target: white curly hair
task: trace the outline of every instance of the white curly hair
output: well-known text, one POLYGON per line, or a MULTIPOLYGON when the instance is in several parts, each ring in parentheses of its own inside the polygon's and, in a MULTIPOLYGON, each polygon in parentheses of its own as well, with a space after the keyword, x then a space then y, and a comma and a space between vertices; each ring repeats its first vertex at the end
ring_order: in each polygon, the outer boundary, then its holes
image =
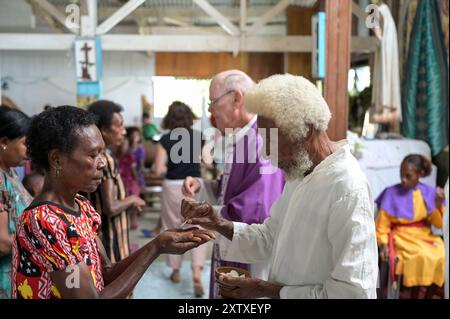
POLYGON ((300 140, 307 136, 311 124, 316 130, 325 131, 331 118, 331 114, 328 105, 316 87, 308 80, 303 77, 289 74, 271 76, 261 81, 245 95, 245 105, 248 111, 268 118, 274 121, 278 128, 295 140, 300 140))

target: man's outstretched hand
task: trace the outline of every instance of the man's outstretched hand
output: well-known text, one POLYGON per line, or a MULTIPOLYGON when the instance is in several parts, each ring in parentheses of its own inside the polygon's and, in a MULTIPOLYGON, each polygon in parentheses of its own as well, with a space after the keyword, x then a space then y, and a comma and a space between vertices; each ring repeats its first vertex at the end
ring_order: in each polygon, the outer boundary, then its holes
POLYGON ((181 214, 184 218, 184 223, 188 225, 197 225, 207 229, 219 232, 221 234, 230 240, 232 240, 233 235, 234 227, 233 223, 221 217, 220 213, 215 210, 207 201, 199 202, 192 199, 183 199, 181 206, 181 214))
POLYGON ((184 218, 185 224, 198 225, 207 229, 216 230, 220 226, 221 219, 218 213, 213 208, 210 204, 205 201, 199 202, 195 201, 191 199, 183 199, 181 206, 181 214, 184 218))

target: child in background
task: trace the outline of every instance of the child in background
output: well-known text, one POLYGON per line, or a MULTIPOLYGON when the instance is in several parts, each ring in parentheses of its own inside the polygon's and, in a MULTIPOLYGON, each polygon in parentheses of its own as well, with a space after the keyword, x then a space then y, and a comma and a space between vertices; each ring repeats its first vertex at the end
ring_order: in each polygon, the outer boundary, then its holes
POLYGON ((44 185, 44 176, 36 171, 32 171, 31 173, 25 176, 22 182, 22 183, 27 190, 30 194, 31 196, 35 197, 41 193, 44 185))
POLYGON ((431 162, 423 156, 414 154, 406 157, 401 164, 401 183, 385 189, 376 200, 379 211, 376 224, 377 238, 381 259, 385 261, 389 259, 391 268, 391 281, 394 281, 394 274, 403 276, 403 285, 411 289, 411 297, 418 299, 420 287, 427 287, 426 298, 432 298, 437 287, 442 287, 444 282, 445 268, 444 244, 441 238, 432 234, 430 224, 440 229, 443 225, 444 197, 443 190, 426 185, 420 182, 420 178, 430 175, 432 166, 431 162), (398 257, 398 264, 394 271, 395 257, 398 257))
MULTIPOLYGON (((119 172, 121 176, 124 183, 127 194, 128 197, 133 195, 140 196, 140 189, 138 179, 136 164, 134 157, 129 145, 129 139, 125 138, 119 148, 118 148, 116 153, 117 155, 119 172)), ((134 230, 138 228, 137 221, 137 211, 133 209, 129 211, 130 215, 130 229, 134 230)))
POLYGON ((127 130, 127 137, 129 142, 130 152, 133 156, 135 163, 137 179, 140 189, 145 188, 146 184, 144 172, 145 168, 145 161, 146 155, 145 150, 142 144, 142 135, 138 127, 128 127, 127 130))
POLYGON ((160 132, 157 125, 152 122, 152 117, 150 113, 143 113, 143 135, 146 141, 155 141, 155 138, 160 132))

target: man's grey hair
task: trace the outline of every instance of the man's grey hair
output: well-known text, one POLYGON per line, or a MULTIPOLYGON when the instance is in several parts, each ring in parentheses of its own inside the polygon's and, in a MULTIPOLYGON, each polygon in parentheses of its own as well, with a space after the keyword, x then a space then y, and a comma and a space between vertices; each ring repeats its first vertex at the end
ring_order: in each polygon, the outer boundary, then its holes
POLYGON ((244 93, 248 92, 255 84, 255 83, 250 77, 246 76, 243 74, 234 73, 229 75, 224 79, 224 87, 226 92, 236 90, 238 90, 244 93))

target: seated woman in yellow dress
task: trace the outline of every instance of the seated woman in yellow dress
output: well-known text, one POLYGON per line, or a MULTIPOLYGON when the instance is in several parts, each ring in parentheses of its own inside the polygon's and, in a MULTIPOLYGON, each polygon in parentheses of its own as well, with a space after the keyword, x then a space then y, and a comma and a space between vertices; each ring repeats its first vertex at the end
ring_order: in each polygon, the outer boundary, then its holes
POLYGON ((428 176, 431 172, 431 162, 423 156, 414 154, 406 157, 403 161, 401 167, 401 183, 385 189, 376 200, 379 211, 376 224, 377 240, 380 250, 381 258, 386 261, 389 257, 391 268, 391 281, 394 276, 395 257, 399 257, 395 273, 403 277, 403 286, 411 289, 411 298, 418 298, 420 287, 428 287, 426 297, 431 299, 437 287, 442 287, 445 277, 445 256, 443 240, 438 236, 433 235, 430 224, 440 229, 443 223, 444 201, 444 194, 442 189, 429 186, 419 182, 419 178, 428 176))

